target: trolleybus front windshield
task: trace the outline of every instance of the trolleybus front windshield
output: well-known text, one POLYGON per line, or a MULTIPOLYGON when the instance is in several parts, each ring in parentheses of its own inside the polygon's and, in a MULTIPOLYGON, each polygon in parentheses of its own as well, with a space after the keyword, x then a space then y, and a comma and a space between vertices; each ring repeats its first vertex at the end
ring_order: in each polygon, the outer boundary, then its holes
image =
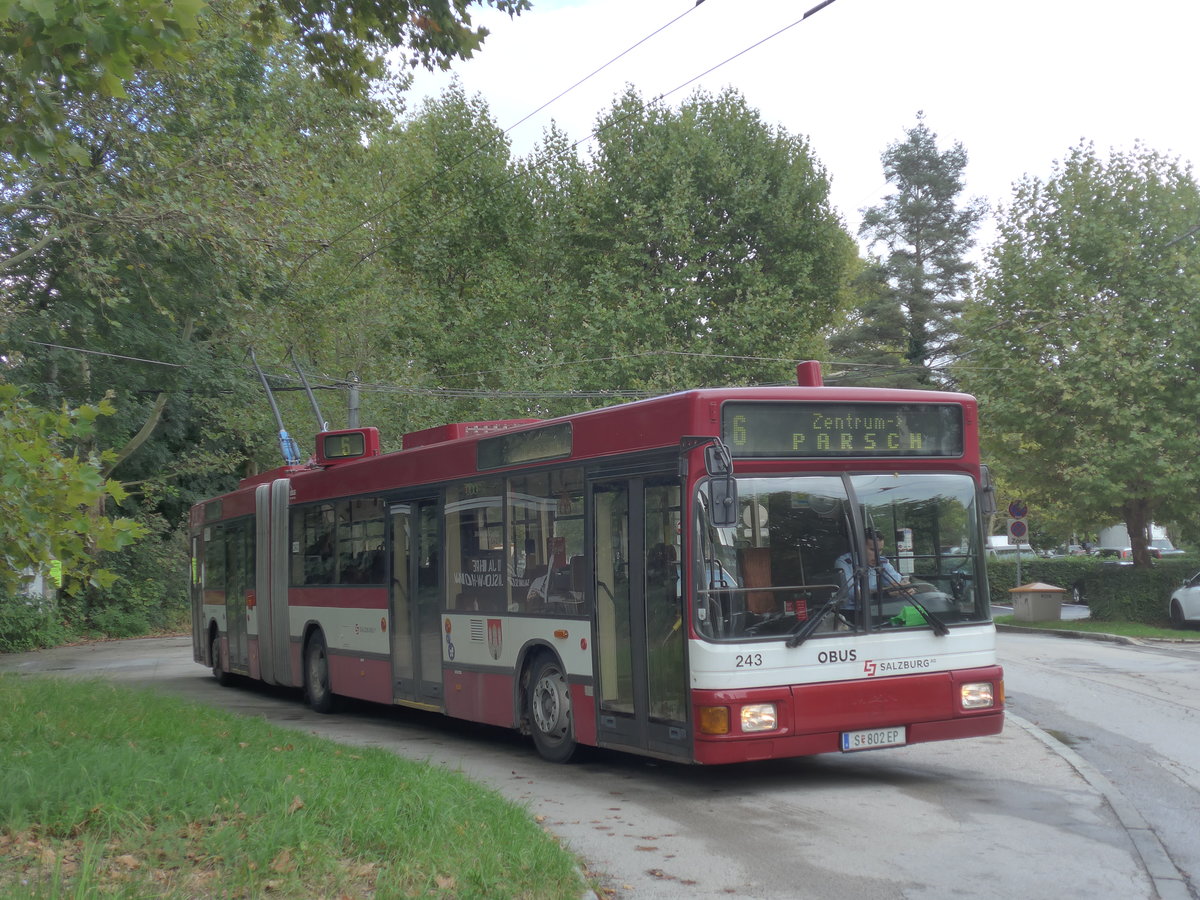
POLYGON ((706 491, 699 492, 694 568, 696 628, 700 636, 718 641, 789 637, 801 630, 810 617, 823 617, 811 636, 817 637, 871 630, 913 627, 936 628, 990 620, 990 610, 980 562, 975 483, 969 476, 958 474, 865 474, 836 476, 738 477, 738 521, 731 527, 714 527, 708 514, 706 491), (863 536, 879 532, 883 546, 876 557, 863 536))

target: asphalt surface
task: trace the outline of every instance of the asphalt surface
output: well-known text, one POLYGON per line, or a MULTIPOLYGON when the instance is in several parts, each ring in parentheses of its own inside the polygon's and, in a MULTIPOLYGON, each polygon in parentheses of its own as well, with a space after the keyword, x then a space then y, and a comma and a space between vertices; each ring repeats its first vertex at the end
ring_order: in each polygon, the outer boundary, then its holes
MULTIPOLYGON (((456 768, 523 804, 587 861, 592 873, 618 898, 730 897, 779 898, 812 897, 935 898, 1028 896, 1184 899, 1194 897, 1153 833, 1112 783, 1068 746, 1013 713, 1003 734, 975 741, 926 744, 878 754, 834 755, 734 769, 698 770, 616 755, 581 766, 553 766, 535 758, 521 739, 483 738, 431 716, 429 726, 388 717, 319 717, 286 698, 219 688, 191 661, 189 638, 166 638, 83 645, 25 654, 0 655, 0 672, 110 678, 134 686, 181 693, 348 743, 384 746, 399 754, 456 768), (879 843, 879 857, 866 861, 860 850, 865 835, 879 843), (678 873, 706 872, 704 881, 688 883, 678 873), (914 829, 929 840, 910 840, 914 829), (819 864, 807 861, 819 847, 819 864)), ((1086 618, 1087 607, 1064 607, 1063 618, 1086 618)))

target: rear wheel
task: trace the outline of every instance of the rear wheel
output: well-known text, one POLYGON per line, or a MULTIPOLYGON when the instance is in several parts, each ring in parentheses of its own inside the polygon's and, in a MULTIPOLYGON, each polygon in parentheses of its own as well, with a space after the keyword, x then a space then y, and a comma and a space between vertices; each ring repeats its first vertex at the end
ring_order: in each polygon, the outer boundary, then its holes
POLYGON ((334 697, 330 685, 327 645, 322 632, 317 631, 310 638, 305 650, 304 667, 304 689, 306 701, 313 710, 320 713, 328 713, 334 709, 334 697))
POLYGON ((232 675, 224 669, 221 662, 219 633, 213 632, 210 643, 210 657, 213 676, 219 685, 224 686, 228 686, 232 681, 232 675))
POLYGON ((578 746, 573 736, 573 726, 570 693, 565 673, 557 660, 549 656, 542 656, 535 662, 527 691, 527 702, 532 735, 535 746, 540 755, 548 761, 561 763, 569 760, 578 746))

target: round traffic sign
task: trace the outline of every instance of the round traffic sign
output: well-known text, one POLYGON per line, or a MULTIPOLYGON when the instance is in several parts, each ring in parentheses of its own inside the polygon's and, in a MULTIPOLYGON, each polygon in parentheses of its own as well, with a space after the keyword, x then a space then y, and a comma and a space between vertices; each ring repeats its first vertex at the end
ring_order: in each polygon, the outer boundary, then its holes
POLYGON ((1008 509, 1009 516, 1015 519, 1022 519, 1026 517, 1028 513, 1028 508, 1025 502, 1021 500, 1014 500, 1009 504, 1008 509))
POLYGON ((1010 521, 1008 530, 1011 537, 1018 539, 1018 542, 1026 536, 1028 528, 1025 522, 1018 519, 1010 521))

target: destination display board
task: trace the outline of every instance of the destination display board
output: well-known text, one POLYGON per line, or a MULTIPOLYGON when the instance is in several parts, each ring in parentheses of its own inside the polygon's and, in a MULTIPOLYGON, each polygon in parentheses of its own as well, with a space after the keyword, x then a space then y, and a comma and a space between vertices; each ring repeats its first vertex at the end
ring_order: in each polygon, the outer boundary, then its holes
POLYGON ((572 430, 569 422, 526 431, 522 431, 486 438, 479 442, 477 453, 477 467, 482 471, 523 463, 550 460, 569 456, 572 448, 572 430))
POLYGON ((722 437, 734 457, 772 457, 826 458, 837 457, 894 458, 931 457, 960 458, 964 451, 963 409, 959 404, 887 403, 821 403, 729 402, 722 407, 722 437))

